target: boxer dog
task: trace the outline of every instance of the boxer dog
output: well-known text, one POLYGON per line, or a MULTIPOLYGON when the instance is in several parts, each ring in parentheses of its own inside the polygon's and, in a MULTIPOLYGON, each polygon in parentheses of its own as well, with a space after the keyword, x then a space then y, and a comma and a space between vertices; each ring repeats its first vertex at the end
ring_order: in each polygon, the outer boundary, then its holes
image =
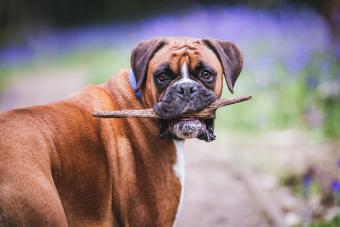
POLYGON ((132 70, 122 70, 106 84, 87 87, 65 99, 51 104, 13 110, 0 114, 0 226, 173 226, 180 202, 184 178, 183 139, 196 138, 211 142, 214 138, 213 127, 213 119, 182 118, 183 113, 199 111, 221 96, 223 76, 231 93, 242 67, 242 57, 238 48, 232 43, 213 39, 171 38, 159 38, 140 43, 132 52, 131 61, 132 70), (145 118, 100 119, 90 116, 94 110, 146 109, 152 108, 163 118, 159 121, 145 118))

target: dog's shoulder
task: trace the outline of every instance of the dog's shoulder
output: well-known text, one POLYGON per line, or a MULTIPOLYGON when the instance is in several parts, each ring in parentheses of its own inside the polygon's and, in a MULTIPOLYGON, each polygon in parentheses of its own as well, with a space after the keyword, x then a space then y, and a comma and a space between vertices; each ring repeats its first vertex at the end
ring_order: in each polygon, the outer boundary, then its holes
POLYGON ((91 111, 102 110, 114 110, 127 103, 131 102, 134 95, 133 91, 129 83, 128 70, 120 70, 115 76, 113 76, 105 83, 97 85, 89 85, 70 95, 67 99, 63 100, 65 104, 66 102, 75 103, 91 111))

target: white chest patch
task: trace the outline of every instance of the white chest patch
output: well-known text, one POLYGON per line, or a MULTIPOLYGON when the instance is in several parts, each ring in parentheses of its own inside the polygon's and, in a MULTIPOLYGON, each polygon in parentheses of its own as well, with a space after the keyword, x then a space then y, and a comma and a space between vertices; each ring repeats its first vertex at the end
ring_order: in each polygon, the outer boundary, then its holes
POLYGON ((184 151, 184 141, 174 140, 175 145, 176 147, 176 151, 177 159, 175 164, 173 167, 173 169, 176 175, 179 179, 181 186, 181 192, 179 205, 177 210, 176 219, 177 217, 182 205, 182 199, 184 191, 185 172, 185 168, 184 151))

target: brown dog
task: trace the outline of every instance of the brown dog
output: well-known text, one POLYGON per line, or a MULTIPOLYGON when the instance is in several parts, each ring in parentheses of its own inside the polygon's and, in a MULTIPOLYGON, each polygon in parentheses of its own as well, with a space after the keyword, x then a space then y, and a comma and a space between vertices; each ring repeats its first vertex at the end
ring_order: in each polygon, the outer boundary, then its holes
POLYGON ((208 141, 214 140, 213 119, 204 120, 180 117, 186 111, 199 111, 221 96, 224 73, 229 90, 233 92, 233 86, 242 68, 242 57, 238 48, 232 43, 210 39, 172 38, 164 38, 142 42, 134 49, 131 58, 132 70, 129 78, 129 70, 124 70, 104 85, 86 87, 68 98, 51 104, 10 111, 0 114, 0 226, 123 226, 173 226, 180 200, 184 176, 183 139, 196 137, 208 141), (160 121, 138 118, 116 119, 96 119, 90 115, 96 110, 142 109, 151 107, 164 118, 160 121), (136 91, 142 92, 136 96, 136 91))

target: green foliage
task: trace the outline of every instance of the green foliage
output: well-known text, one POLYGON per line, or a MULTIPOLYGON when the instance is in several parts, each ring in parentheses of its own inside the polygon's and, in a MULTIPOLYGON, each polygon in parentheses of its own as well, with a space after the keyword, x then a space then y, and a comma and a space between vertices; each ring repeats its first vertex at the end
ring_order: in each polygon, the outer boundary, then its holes
POLYGON ((247 102, 235 105, 231 108, 223 108, 219 110, 217 119, 218 125, 223 125, 227 128, 234 129, 243 129, 241 130, 250 129, 269 129, 286 128, 294 126, 300 126, 303 124, 301 119, 304 111, 304 106, 308 95, 306 90, 306 86, 302 77, 293 81, 287 81, 273 85, 264 89, 254 91, 252 100, 247 102))
POLYGON ((81 70, 85 74, 87 75, 89 83, 96 84, 102 83, 106 81, 121 69, 129 67, 129 60, 130 54, 127 49, 120 49, 93 49, 64 54, 56 57, 50 57, 40 56, 28 64, 22 64, 18 65, 14 68, 4 66, 0 67, 0 91, 5 88, 7 80, 14 74, 20 76, 24 76, 28 74, 32 74, 37 70, 48 68, 54 68, 58 70, 71 69, 81 70))
POLYGON ((122 68, 129 68, 129 59, 130 55, 129 51, 120 49, 101 49, 97 50, 84 51, 76 53, 71 55, 67 55, 64 57, 58 59, 55 64, 68 68, 73 67, 77 68, 78 67, 85 70, 88 75, 89 82, 95 84, 102 83, 106 81, 115 74, 122 68))
POLYGON ((303 196, 304 190, 308 190, 308 194, 311 195, 320 195, 324 192, 322 192, 322 188, 319 182, 313 180, 308 187, 304 189, 303 182, 303 178, 304 177, 293 174, 288 174, 290 175, 285 176, 280 179, 280 183, 290 188, 295 194, 299 196, 303 196))
POLYGON ((6 81, 10 75, 7 69, 3 68, 0 67, 0 92, 5 88, 6 82, 6 81))
POLYGON ((340 102, 338 99, 334 98, 327 98, 322 104, 323 110, 325 115, 324 116, 324 120, 323 129, 322 127, 324 134, 328 137, 340 137, 340 102))
POLYGON ((314 223, 310 224, 310 227, 339 227, 340 225, 340 214, 339 214, 337 215, 332 219, 327 221, 325 221, 313 222, 314 223))

